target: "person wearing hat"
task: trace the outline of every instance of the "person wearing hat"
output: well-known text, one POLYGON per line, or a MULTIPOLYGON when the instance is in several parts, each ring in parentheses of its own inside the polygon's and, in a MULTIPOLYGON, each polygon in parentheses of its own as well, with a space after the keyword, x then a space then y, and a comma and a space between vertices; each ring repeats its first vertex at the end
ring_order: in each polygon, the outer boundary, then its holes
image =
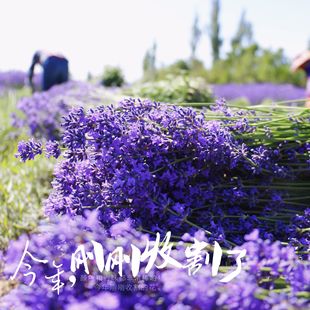
POLYGON ((298 70, 302 70, 306 73, 307 79, 306 90, 306 94, 307 100, 305 106, 309 108, 310 108, 310 51, 305 51, 294 59, 293 63, 291 68, 293 72, 296 72, 298 70))
POLYGON ((52 86, 63 83, 68 81, 69 77, 68 61, 63 55, 59 54, 55 54, 42 51, 37 51, 34 55, 32 61, 28 74, 29 84, 33 93, 35 90, 33 79, 35 66, 38 64, 43 67, 43 71, 41 85, 42 83, 42 90, 45 91, 51 88, 52 86))

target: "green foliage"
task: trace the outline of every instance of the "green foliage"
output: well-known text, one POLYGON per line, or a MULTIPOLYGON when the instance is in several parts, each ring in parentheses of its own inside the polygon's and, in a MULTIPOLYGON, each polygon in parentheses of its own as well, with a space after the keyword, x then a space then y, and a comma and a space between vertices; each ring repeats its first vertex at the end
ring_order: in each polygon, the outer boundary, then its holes
POLYGON ((191 68, 190 63, 184 60, 178 60, 172 64, 161 68, 156 71, 156 80, 170 79, 172 75, 173 76, 180 76, 187 75, 191 72, 191 68))
MULTIPOLYGON (((183 60, 179 60, 172 64, 157 70, 152 80, 169 80, 169 76, 178 76, 201 77, 208 83, 213 84, 240 83, 240 84, 249 83, 260 83, 267 82, 280 84, 284 84, 288 83, 303 87, 305 86, 305 77, 304 72, 300 71, 296 73, 291 72, 289 60, 286 57, 282 49, 274 51, 269 49, 264 49, 253 43, 247 46, 235 45, 225 58, 218 60, 210 69, 206 69, 202 61, 197 59, 183 60)), ((240 42, 245 42, 242 38, 240 42)))
POLYGON ((106 67, 102 77, 102 81, 101 82, 103 86, 110 87, 121 87, 124 83, 125 81, 124 76, 122 70, 118 67, 106 67))
POLYGON ((196 77, 201 77, 207 80, 208 76, 208 72, 204 65, 204 64, 201 60, 197 59, 191 59, 190 64, 189 62, 190 67, 189 76, 196 77))
POLYGON ((226 58, 218 61, 209 72, 208 81, 215 84, 233 83, 250 83, 259 82, 285 83, 289 83, 300 86, 304 86, 305 81, 303 73, 291 73, 290 66, 288 59, 286 58, 282 49, 275 51, 260 48, 257 44, 252 44, 248 46, 233 50, 228 54, 226 58))
POLYGON ((213 59, 213 66, 209 69, 205 68, 203 62, 197 59, 195 55, 197 46, 199 42, 201 34, 198 23, 200 23, 196 14, 192 28, 191 57, 189 60, 180 60, 170 65, 160 68, 156 70, 155 61, 156 44, 147 53, 144 60, 144 74, 143 81, 152 81, 169 80, 169 76, 176 76, 201 77, 208 83, 213 84, 240 83, 240 84, 251 83, 260 83, 295 84, 293 85, 304 87, 306 81, 304 72, 292 73, 290 67, 290 62, 285 55, 282 49, 274 50, 262 48, 254 42, 252 24, 247 20, 244 11, 241 15, 237 30, 231 41, 231 50, 225 57, 220 59, 220 48, 222 44, 222 40, 220 37, 220 24, 219 20, 220 6, 220 0, 213 0, 211 16, 211 24, 209 30, 213 59))
MULTIPOLYGON (((153 81, 167 80, 171 79, 172 76, 186 76, 191 78, 198 77, 202 78, 207 79, 208 75, 208 72, 204 65, 202 61, 196 58, 192 58, 189 60, 178 60, 170 65, 162 67, 156 70, 155 78, 154 78, 148 81, 153 81)), ((144 81, 147 81, 145 78, 144 81)))
POLYGON ((202 78, 191 78, 187 76, 167 76, 164 80, 149 82, 138 84, 134 86, 128 91, 128 95, 139 97, 146 98, 162 102, 176 103, 183 102, 207 102, 211 100, 211 91, 208 86, 202 78))

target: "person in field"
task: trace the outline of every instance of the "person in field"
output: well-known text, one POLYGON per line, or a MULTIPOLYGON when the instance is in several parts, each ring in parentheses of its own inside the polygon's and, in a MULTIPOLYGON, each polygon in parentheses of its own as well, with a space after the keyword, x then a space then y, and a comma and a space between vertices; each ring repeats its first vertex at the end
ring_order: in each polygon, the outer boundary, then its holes
POLYGON ((306 96, 307 100, 305 106, 309 108, 310 108, 310 51, 305 51, 295 58, 292 64, 292 68, 291 66, 292 71, 296 72, 298 70, 303 70, 306 74, 307 79, 306 90, 306 96))
POLYGON ((63 55, 59 54, 55 54, 42 51, 37 51, 34 55, 32 61, 29 71, 28 75, 30 87, 34 93, 35 89, 33 81, 34 71, 36 65, 41 65, 43 69, 41 85, 42 85, 42 90, 45 91, 51 88, 52 86, 66 82, 69 80, 69 70, 68 61, 63 55))

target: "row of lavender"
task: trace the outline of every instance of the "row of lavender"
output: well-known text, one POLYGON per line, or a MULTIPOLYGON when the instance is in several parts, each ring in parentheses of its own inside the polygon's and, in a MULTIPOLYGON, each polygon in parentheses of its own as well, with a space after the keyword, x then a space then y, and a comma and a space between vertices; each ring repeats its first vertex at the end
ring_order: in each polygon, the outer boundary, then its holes
POLYGON ((9 71, 5 72, 0 72, 0 95, 4 94, 7 89, 16 88, 20 88, 24 86, 25 85, 26 75, 24 72, 20 71, 9 71))
POLYGON ((306 94, 305 90, 306 89, 289 84, 256 83, 254 84, 222 84, 212 86, 212 91, 216 97, 222 97, 228 100, 244 99, 253 104, 257 104, 261 103, 266 100, 278 101, 295 100, 301 99, 305 98, 306 94))
MULTIPOLYGON (((211 89, 214 96, 217 97, 222 97, 227 100, 244 99, 253 104, 258 104, 266 100, 278 101, 285 100, 290 100, 303 99, 306 95, 304 89, 293 85, 287 84, 258 83, 257 83, 251 84, 226 84, 212 85, 211 89)), ((27 75, 24 71, 14 71, 0 72, 0 89, 13 88, 18 88, 27 85, 27 75)), ((36 88, 40 88, 40 75, 35 75, 34 81, 36 88)), ((175 81, 171 81, 172 84, 175 81)))
MULTIPOLYGON (((36 265, 37 281, 31 289, 21 285, 4 298, 5 306, 13 305, 19 309, 168 309, 212 309, 216 308, 241 309, 271 309, 306 308, 309 295, 309 207, 309 146, 310 111, 296 107, 288 117, 287 110, 272 108, 265 110, 230 110, 224 101, 205 107, 202 111, 149 101, 131 99, 122 101, 118 106, 102 106, 86 111, 78 106, 70 112, 65 100, 73 101, 67 92, 72 88, 67 85, 22 101, 19 108, 28 116, 22 124, 28 126, 32 135, 54 140, 44 143, 33 141, 19 143, 18 152, 23 161, 45 152, 47 156, 61 157, 54 173, 53 189, 44 205, 46 214, 52 219, 48 232, 31 236, 31 250, 42 258, 52 259, 48 265, 36 265), (50 287, 46 285, 44 275, 50 276, 55 271, 51 261, 61 256, 65 272, 62 276, 65 283, 72 275, 70 268, 71 254, 79 243, 90 245, 90 240, 99 241, 107 251, 120 243, 129 254, 131 242, 143 248, 146 238, 140 231, 165 233, 171 230, 176 242, 180 237, 185 242, 190 240, 188 234, 212 244, 217 240, 225 249, 239 247, 248 251, 241 276, 227 284, 220 283, 210 275, 210 269, 205 265, 194 278, 183 272, 167 268, 151 273, 157 280, 153 284, 141 279, 137 289, 118 291, 118 279, 110 279, 108 285, 102 287, 102 277, 85 278, 82 270, 78 270, 78 283, 72 288, 68 282, 60 295, 50 293, 50 287), (63 92, 63 100, 49 101, 63 92), (46 121, 54 124, 47 132, 46 121), (65 117, 60 131, 61 117, 65 117), (53 115, 53 122, 47 118, 53 115), (89 215, 89 210, 97 210, 89 215)), ((22 236, 20 240, 12 243, 5 257, 7 274, 11 273, 27 236, 22 236)), ((131 287, 136 283, 126 268, 127 279, 122 284, 131 287)), ((102 275, 93 261, 88 261, 94 276, 102 275)), ((226 258, 224 264, 230 265, 226 258)))
POLYGON ((27 77, 26 73, 22 71, 15 70, 13 71, 0 72, 0 86, 2 87, 15 88, 22 87, 26 84, 25 83, 27 77))
MULTIPOLYGON (((13 125, 17 127, 27 127, 31 136, 38 138, 59 139, 62 130, 61 126, 62 116, 68 113, 72 106, 85 103, 92 105, 100 103, 102 98, 107 98, 104 103, 114 103, 116 98, 120 96, 120 92, 114 90, 108 91, 104 88, 86 83, 72 81, 63 85, 54 86, 50 91, 36 94, 29 98, 26 97, 18 102, 18 108, 23 114, 14 115, 13 125)), ((213 85, 212 90, 217 98, 224 98, 228 100, 234 100, 240 98, 245 98, 250 102, 254 104, 262 102, 267 98, 274 101, 285 100, 291 100, 294 105, 294 100, 305 98, 305 90, 291 85, 257 84, 240 85, 236 84, 228 84, 226 85, 213 85)), ((166 98, 164 93, 160 97, 166 98)), ((149 91, 145 93, 152 95, 149 91)))
MULTIPOLYGON (((0 94, 1 94, 10 89, 22 88, 28 85, 28 80, 27 73, 23 71, 17 70, 13 70, 9 71, 4 71, 0 72, 0 94)), ((40 89, 40 84, 41 75, 37 73, 34 77, 33 81, 36 88, 36 89, 40 89)))

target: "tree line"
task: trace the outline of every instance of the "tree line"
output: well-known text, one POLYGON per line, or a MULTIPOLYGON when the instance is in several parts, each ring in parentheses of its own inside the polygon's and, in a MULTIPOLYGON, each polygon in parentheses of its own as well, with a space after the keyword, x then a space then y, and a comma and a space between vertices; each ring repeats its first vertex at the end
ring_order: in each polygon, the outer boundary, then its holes
MULTIPOLYGON (((283 49, 272 50, 261 47, 254 39, 252 23, 247 20, 245 11, 242 12, 236 31, 230 42, 230 50, 223 57, 221 51, 224 41, 221 35, 221 30, 220 15, 221 9, 220 0, 212 0, 212 5, 207 29, 201 28, 198 14, 194 15, 190 44, 191 54, 189 58, 184 60, 180 60, 168 66, 157 68, 156 63, 156 57, 157 45, 155 41, 153 46, 147 51, 143 60, 143 80, 156 80, 164 78, 168 75, 178 75, 183 74, 191 76, 200 76, 206 79, 207 82, 215 84, 233 83, 258 83, 262 82, 281 83, 289 83, 300 86, 304 86, 305 81, 303 72, 296 73, 292 73, 290 69, 290 61, 286 56, 283 49), (209 38, 211 51, 212 63, 211 67, 207 69, 204 64, 203 60, 198 59, 196 53, 202 37, 205 33, 209 38)), ((203 59, 207 60, 207 56, 203 59)))

